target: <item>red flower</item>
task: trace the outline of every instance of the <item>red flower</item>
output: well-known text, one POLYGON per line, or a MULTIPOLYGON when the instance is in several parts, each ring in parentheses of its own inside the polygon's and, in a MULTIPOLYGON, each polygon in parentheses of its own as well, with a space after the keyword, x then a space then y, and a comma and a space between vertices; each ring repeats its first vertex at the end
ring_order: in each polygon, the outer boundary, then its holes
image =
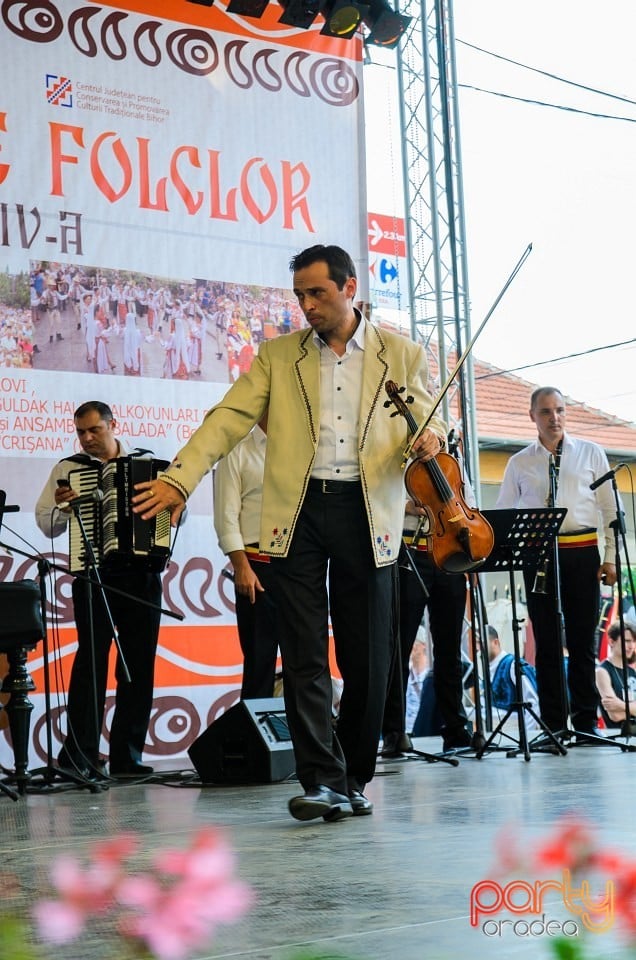
POLYGON ((598 852, 595 848, 596 840, 593 829, 587 822, 570 817, 566 817, 557 823, 556 832, 535 850, 534 859, 537 867, 550 869, 554 868, 567 869, 574 873, 594 864, 598 852))

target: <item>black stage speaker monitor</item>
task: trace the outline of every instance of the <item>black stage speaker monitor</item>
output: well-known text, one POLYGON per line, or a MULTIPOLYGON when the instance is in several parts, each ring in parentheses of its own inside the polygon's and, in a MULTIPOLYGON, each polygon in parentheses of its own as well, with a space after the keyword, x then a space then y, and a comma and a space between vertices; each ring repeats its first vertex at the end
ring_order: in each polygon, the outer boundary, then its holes
POLYGON ((295 772, 295 760, 286 717, 283 698, 266 698, 240 701, 219 717, 190 746, 188 753, 202 783, 265 783, 285 780, 295 772))

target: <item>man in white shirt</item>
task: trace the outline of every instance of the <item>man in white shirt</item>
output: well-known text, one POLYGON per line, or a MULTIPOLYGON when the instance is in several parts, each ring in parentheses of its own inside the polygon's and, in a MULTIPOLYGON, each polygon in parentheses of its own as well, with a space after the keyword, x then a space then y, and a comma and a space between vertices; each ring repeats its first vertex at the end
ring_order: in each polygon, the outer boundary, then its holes
POLYGON ((565 432, 566 410, 563 395, 555 387, 540 387, 532 393, 529 415, 537 427, 538 437, 534 442, 511 457, 506 467, 497 504, 497 508, 566 507, 567 511, 558 536, 559 589, 565 637, 561 636, 556 587, 552 559, 548 571, 548 589, 546 594, 534 592, 536 569, 524 570, 527 604, 535 636, 537 681, 542 721, 554 732, 562 732, 567 729, 568 703, 564 694, 562 648, 565 641, 569 655, 567 678, 572 725, 577 733, 592 734, 596 731, 598 696, 595 680, 595 635, 599 609, 601 577, 608 586, 616 582, 613 532, 610 524, 617 517, 610 484, 601 484, 593 491, 589 487, 610 469, 603 449, 593 442, 572 437, 565 432), (556 487, 556 499, 550 493, 556 487))
POLYGON ((228 557, 234 571, 235 607, 239 640, 244 658, 241 699, 269 698, 273 696, 278 643, 275 622, 275 603, 270 589, 271 571, 270 557, 261 553, 258 545, 266 444, 266 417, 264 417, 242 441, 217 465, 214 476, 214 523, 220 548, 228 557))
MULTIPOLYGON (((111 623, 104 606, 104 596, 117 631, 119 648, 128 668, 129 679, 125 677, 120 657, 117 662, 115 705, 109 735, 110 775, 117 777, 142 777, 153 773, 153 768, 141 762, 152 710, 155 660, 160 624, 162 588, 159 574, 140 568, 130 568, 124 559, 118 559, 107 569, 101 569, 101 582, 125 593, 106 590, 105 596, 81 576, 73 579, 72 592, 78 644, 71 672, 67 700, 67 734, 58 758, 59 765, 91 780, 104 771, 99 751, 105 705, 109 656, 113 640, 111 623), (147 603, 136 603, 136 596, 147 603)), ((101 401, 86 401, 74 413, 75 432, 83 452, 63 459, 54 466, 36 504, 35 517, 37 525, 47 537, 54 538, 66 532, 70 514, 69 503, 79 495, 71 486, 71 472, 97 467, 119 457, 148 456, 148 450, 128 450, 117 434, 117 423, 109 406, 101 401)))
POLYGON ((354 305, 357 289, 356 270, 350 256, 338 246, 315 245, 291 259, 295 294, 309 327, 262 343, 252 364, 211 411, 159 482, 138 485, 134 509, 145 519, 168 507, 176 521, 189 495, 209 469, 237 443, 268 410, 268 431, 259 548, 272 557, 287 718, 303 795, 290 799, 289 810, 297 820, 333 819, 372 813, 372 805, 362 790, 374 775, 388 675, 393 653, 396 564, 401 538, 405 496, 402 465, 409 438, 406 423, 384 410, 383 400, 386 382, 393 379, 413 397, 413 420, 426 425, 409 446, 410 456, 429 460, 445 447, 446 425, 436 416, 426 419, 434 404, 427 387, 428 369, 424 347, 366 321, 354 305), (332 722, 332 691, 328 649, 328 617, 330 613, 337 661, 344 685, 336 734, 332 722))

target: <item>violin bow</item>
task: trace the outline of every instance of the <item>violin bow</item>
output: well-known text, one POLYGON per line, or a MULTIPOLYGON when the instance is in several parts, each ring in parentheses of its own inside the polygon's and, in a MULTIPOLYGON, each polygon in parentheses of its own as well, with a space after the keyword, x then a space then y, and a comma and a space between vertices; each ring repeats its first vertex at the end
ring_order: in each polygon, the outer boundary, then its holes
POLYGON ((427 417, 415 433, 411 436, 403 454, 402 463, 403 469, 410 457, 414 443, 427 427, 431 419, 446 395, 451 385, 470 353, 475 343, 509 287, 525 262, 532 250, 532 242, 525 249, 477 330, 464 350, 453 371, 447 379, 427 417))

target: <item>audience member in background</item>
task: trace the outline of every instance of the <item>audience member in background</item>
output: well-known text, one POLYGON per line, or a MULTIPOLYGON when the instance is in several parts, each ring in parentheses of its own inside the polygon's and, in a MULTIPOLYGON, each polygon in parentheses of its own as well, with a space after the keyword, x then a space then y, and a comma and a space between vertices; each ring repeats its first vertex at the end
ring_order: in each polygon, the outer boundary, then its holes
MULTIPOLYGON (((610 625, 607 632, 609 648, 607 658, 596 668, 596 682, 600 697, 600 710, 606 727, 610 729, 621 728, 626 719, 625 690, 620 626, 620 622, 616 621, 610 625)), ((636 661, 636 623, 624 619, 625 648, 627 668, 627 695, 632 735, 636 730, 636 670, 633 665, 636 661)))
MULTIPOLYGON (((491 687, 492 706, 506 712, 517 699, 515 661, 514 655, 503 650, 498 633, 493 626, 487 625, 489 668, 491 687)), ((523 702, 528 704, 535 713, 539 715, 539 706, 535 670, 525 659, 521 658, 520 663, 521 668, 522 688, 521 694, 523 702)), ((525 717, 526 728, 531 729, 539 727, 532 715, 526 712, 525 717)))
POLYGON ((406 731, 411 735, 419 711, 424 680, 428 671, 428 663, 425 631, 420 627, 412 648, 409 663, 406 697, 406 731))

